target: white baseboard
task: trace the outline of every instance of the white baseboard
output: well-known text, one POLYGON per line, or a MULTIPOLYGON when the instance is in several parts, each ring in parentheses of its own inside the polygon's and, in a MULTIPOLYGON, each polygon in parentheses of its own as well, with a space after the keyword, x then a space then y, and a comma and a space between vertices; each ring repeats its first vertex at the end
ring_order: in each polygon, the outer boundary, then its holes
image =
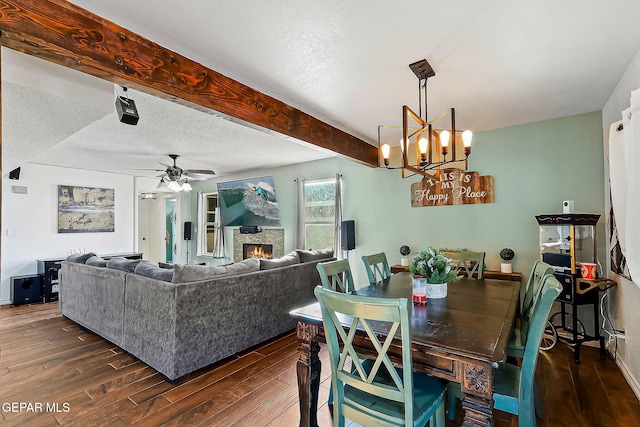
MULTIPOLYGON (((640 400, 640 384, 633 376, 629 371, 626 366, 624 362, 620 357, 616 357, 616 364, 620 369, 628 384, 629 384, 637 398, 640 400)), ((613 353, 610 345, 608 345, 607 348, 612 355, 613 353)))
POLYGON ((11 303, 10 299, 1 299, 0 301, 0 305, 6 305, 11 304, 11 303))

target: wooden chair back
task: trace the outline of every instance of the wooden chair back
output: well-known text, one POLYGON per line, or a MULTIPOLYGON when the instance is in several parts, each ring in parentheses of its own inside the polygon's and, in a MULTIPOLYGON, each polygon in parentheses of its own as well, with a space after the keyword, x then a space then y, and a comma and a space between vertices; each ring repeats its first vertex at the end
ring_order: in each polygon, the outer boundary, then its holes
POLYGON ((518 393, 518 404, 519 426, 530 425, 535 426, 535 413, 534 392, 535 372, 540 345, 550 311, 555 300, 562 290, 562 286, 552 274, 542 277, 540 286, 541 291, 537 300, 532 308, 532 315, 528 332, 524 355, 520 372, 520 383, 518 393))
MULTIPOLYGON (((443 407, 444 385, 440 385, 440 396, 429 407, 429 413, 425 414, 426 419, 414 420, 414 388, 412 367, 411 341, 408 312, 408 302, 406 298, 393 299, 368 297, 334 292, 322 287, 316 287, 315 294, 320 303, 331 367, 334 402, 334 425, 343 426, 345 417, 361 425, 413 425, 416 420, 423 426, 435 412, 437 407, 443 407), (365 359, 365 355, 359 353, 354 345, 354 338, 358 330, 365 332, 375 349, 374 355, 367 354, 371 359, 365 359), (401 361, 405 369, 400 370, 395 368, 387 352, 393 340, 401 336, 401 361), (389 404, 397 401, 400 405, 389 404)), ((444 426, 444 411, 440 418, 444 426)))
POLYGON ((348 260, 338 260, 320 263, 317 264, 316 267, 320 274, 322 286, 324 288, 339 292, 348 293, 353 292, 355 288, 352 274, 348 260))
POLYGON ((380 281, 386 280, 392 276, 385 252, 375 254, 362 256, 362 259, 365 266, 370 284, 375 284, 380 281))
POLYGON ((521 293, 521 324, 520 331, 526 336, 528 332, 531 314, 534 303, 540 292, 540 287, 543 277, 554 272, 553 268, 548 264, 538 259, 534 264, 528 280, 524 288, 521 293))
POLYGON ((460 272, 470 278, 477 272, 477 279, 483 279, 485 259, 486 252, 458 251, 443 251, 444 255, 452 260, 452 265, 460 270, 460 272))
MULTIPOLYGON (((518 425, 522 427, 536 427, 536 406, 535 371, 540 345, 550 311, 555 300, 562 290, 562 286, 552 274, 542 277, 539 297, 535 299, 532 309, 532 314, 521 368, 515 365, 507 364, 500 366, 496 374, 494 386, 494 408, 513 414, 518 415, 518 425)), ((539 413, 543 409, 539 407, 539 413)))

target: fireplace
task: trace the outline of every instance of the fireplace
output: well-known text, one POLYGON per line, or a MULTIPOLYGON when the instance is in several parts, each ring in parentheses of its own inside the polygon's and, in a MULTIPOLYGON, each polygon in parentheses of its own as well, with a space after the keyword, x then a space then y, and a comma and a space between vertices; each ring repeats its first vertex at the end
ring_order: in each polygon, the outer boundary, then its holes
POLYGON ((278 258, 284 256, 284 228, 273 228, 263 227, 262 233, 252 234, 241 234, 238 227, 234 227, 232 231, 233 237, 232 244, 233 262, 237 263, 247 258, 247 252, 246 245, 260 245, 265 246, 266 242, 271 246, 263 248, 263 252, 270 248, 267 252, 272 252, 272 258, 278 258))
POLYGON ((243 243, 243 259, 252 258, 256 258, 271 259, 273 256, 273 244, 246 243, 243 243))

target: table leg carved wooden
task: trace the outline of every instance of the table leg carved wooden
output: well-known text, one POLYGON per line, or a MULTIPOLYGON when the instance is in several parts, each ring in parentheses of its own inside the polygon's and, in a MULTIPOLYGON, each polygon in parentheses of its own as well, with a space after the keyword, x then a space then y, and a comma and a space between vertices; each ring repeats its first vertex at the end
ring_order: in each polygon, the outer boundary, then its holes
POLYGON ((317 414, 318 394, 320 381, 321 365, 318 354, 320 349, 320 345, 315 339, 318 333, 318 326, 311 324, 299 322, 297 330, 297 337, 299 344, 298 350, 299 358, 297 365, 297 373, 299 397, 300 415, 300 427, 318 427, 317 418, 317 414))
POLYGON ((465 415, 462 426, 493 426, 493 403, 492 394, 495 369, 491 364, 475 364, 460 362, 462 369, 462 379, 461 384, 462 390, 465 395, 462 405, 465 415))

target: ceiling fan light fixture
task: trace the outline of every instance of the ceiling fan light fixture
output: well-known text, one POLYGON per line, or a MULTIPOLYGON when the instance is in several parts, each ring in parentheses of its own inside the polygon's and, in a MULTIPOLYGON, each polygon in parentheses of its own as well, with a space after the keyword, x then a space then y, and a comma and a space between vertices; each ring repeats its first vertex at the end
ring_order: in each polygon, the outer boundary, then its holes
POLYGON ((156 188, 159 190, 167 190, 175 192, 184 191, 191 191, 192 187, 189 182, 191 180, 205 180, 211 178, 215 175, 215 171, 208 169, 183 169, 177 165, 177 160, 180 155, 174 154, 167 155, 173 160, 173 165, 160 162, 157 163, 167 168, 163 170, 159 169, 140 169, 143 170, 149 170, 163 173, 157 176, 161 179, 156 188))
POLYGON ((182 188, 180 184, 176 181, 170 181, 168 185, 168 189, 178 192, 182 190, 182 188))
POLYGON ((168 184, 164 178, 162 178, 159 183, 157 187, 157 189, 163 190, 168 188, 168 184))

